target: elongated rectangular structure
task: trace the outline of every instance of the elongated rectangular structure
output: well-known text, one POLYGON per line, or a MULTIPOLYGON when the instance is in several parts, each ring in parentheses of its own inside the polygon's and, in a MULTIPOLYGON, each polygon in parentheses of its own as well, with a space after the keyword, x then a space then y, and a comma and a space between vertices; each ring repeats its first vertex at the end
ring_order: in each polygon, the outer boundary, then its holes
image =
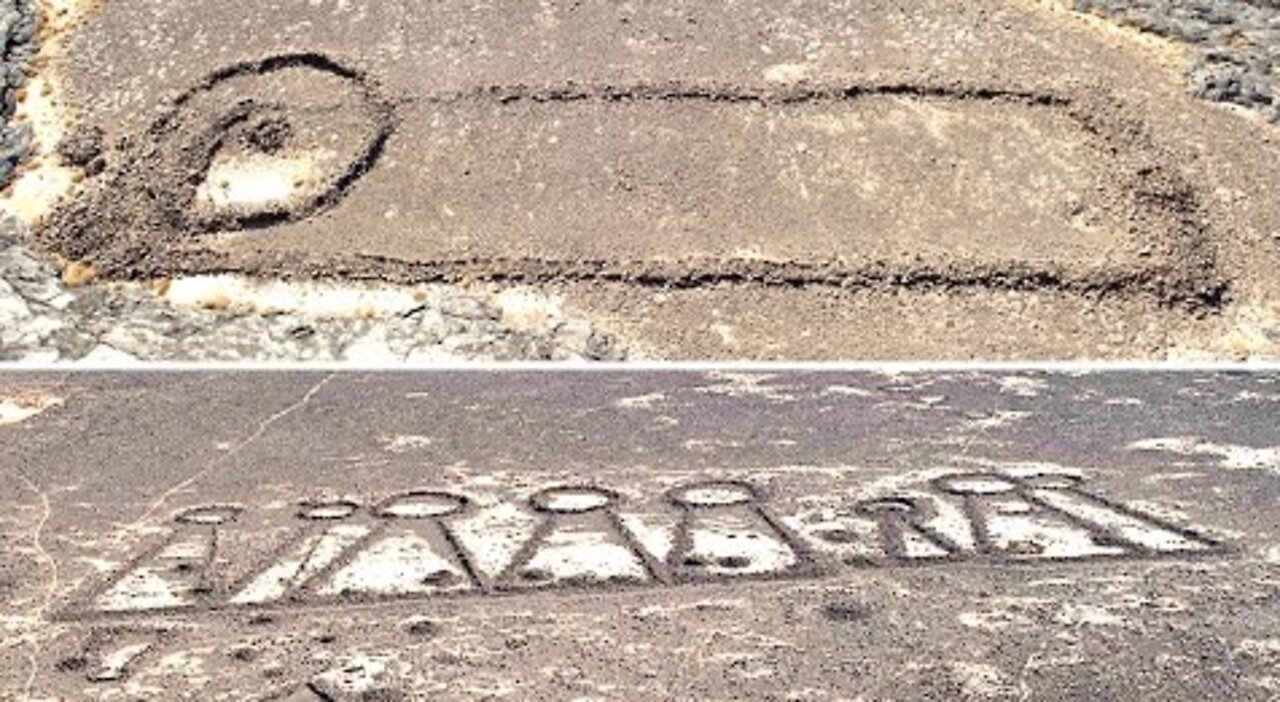
POLYGON ((209 696, 414 695, 429 689, 500 688, 547 699, 590 682, 606 698, 663 699, 690 688, 727 698, 730 686, 780 698, 818 688, 838 698, 874 688, 913 698, 974 681, 1012 685, 1031 656, 1060 661, 1025 683, 1036 697, 1060 697, 1082 679, 1130 699, 1136 673, 1160 654, 1179 660, 1177 677, 1156 669, 1164 699, 1192 699, 1212 691, 1246 699, 1266 687, 1275 610, 1277 428, 1268 406, 1280 401, 1280 379, 1273 374, 815 373, 467 373, 434 374, 125 374, 0 376, 1 489, 9 498, 0 536, 8 629, 0 637, 0 696, 164 698, 160 691, 202 684, 209 696), (939 666, 919 680, 922 656, 939 666), (875 664, 852 678, 843 666, 875 664))
MULTIPOLYGON (((87 187, 44 228, 44 241, 66 258, 91 260, 108 275, 138 277, 216 271, 373 277, 402 281, 598 281, 685 288, 720 282, 864 289, 1008 289, 1084 295, 1140 294, 1202 310, 1221 306, 1230 277, 1221 264, 1203 180, 1184 177, 1189 152, 1171 149, 1167 122, 1123 79, 1058 66, 1057 53, 1028 39, 1042 27, 1020 10, 1005 41, 984 36, 969 55, 930 69, 928 45, 954 53, 977 20, 953 9, 908 32, 884 8, 807 7, 785 16, 759 3, 692 10, 657 5, 627 10, 596 3, 535 17, 511 31, 528 9, 514 6, 470 11, 456 3, 363 8, 356 26, 393 49, 377 53, 344 44, 349 8, 314 14, 285 43, 249 29, 254 43, 231 53, 195 49, 178 59, 158 37, 236 25, 221 10, 203 5, 183 13, 157 0, 145 27, 108 6, 80 31, 68 79, 93 114, 133 136, 116 156, 117 174, 87 187), (106 70, 120 83, 159 63, 171 67, 163 81, 121 89, 98 79, 93 57, 130 37, 143 47, 141 56, 116 58, 106 70), (672 33, 671 13, 687 15, 686 37, 662 50, 647 40, 672 33), (1030 56, 1028 64, 1005 64, 999 50, 1030 56), (792 44, 809 36, 809 55, 792 44), (395 19, 411 9, 412 24, 395 19)), ((296 26, 287 7, 255 10, 261 26, 296 26)), ((1070 37, 1054 39, 1066 47, 1091 45, 1070 37)))

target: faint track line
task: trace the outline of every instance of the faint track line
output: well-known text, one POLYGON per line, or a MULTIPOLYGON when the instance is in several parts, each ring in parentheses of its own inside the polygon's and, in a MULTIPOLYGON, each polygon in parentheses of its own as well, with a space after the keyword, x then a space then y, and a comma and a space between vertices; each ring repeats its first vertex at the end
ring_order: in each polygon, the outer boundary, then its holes
POLYGON ((226 461, 262 437, 272 425, 305 406, 337 373, 331 372, 306 391, 302 397, 287 407, 269 416, 260 422, 254 432, 237 444, 207 462, 200 470, 171 487, 163 493, 126 529, 125 533, 136 530, 175 494, 189 487, 211 473, 226 461))
MULTIPOLYGON (((31 534, 31 540, 41 560, 47 563, 50 573, 48 586, 38 613, 32 619, 38 624, 52 605, 60 584, 57 562, 42 545, 43 531, 51 515, 52 510, 48 494, 19 469, 14 473, 27 487, 40 498, 42 506, 42 513, 31 534)), ((27 638, 33 650, 28 653, 29 670, 22 697, 24 699, 30 698, 38 670, 39 658, 43 648, 38 638, 29 634, 27 638)))

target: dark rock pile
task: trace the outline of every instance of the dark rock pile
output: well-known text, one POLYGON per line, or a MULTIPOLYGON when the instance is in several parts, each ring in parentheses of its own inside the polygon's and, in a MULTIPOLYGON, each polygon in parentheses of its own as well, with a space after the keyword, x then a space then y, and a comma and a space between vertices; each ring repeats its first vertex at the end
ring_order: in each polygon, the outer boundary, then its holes
POLYGON ((1073 0, 1075 9, 1108 17, 1139 29, 1187 43, 1195 47, 1195 59, 1187 70, 1190 91, 1199 97, 1209 100, 1238 104, 1259 111, 1272 121, 1280 124, 1280 96, 1276 93, 1280 80, 1280 0, 1073 0))
POLYGON ((12 122, 19 91, 26 82, 31 61, 36 51, 39 18, 33 0, 0 0, 0 188, 10 181, 19 163, 26 155, 30 147, 31 135, 29 127, 12 122))

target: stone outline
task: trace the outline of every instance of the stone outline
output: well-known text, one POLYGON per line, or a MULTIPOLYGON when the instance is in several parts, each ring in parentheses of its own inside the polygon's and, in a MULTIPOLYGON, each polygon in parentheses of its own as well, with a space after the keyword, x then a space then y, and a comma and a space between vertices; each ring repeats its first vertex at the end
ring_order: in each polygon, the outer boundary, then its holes
MULTIPOLYGON (((477 587, 461 591, 423 594, 314 596, 314 585, 353 560, 364 547, 384 531, 390 519, 376 517, 377 511, 393 500, 416 494, 449 495, 468 503, 466 496, 435 489, 404 490, 366 508, 379 522, 329 564, 290 589, 301 595, 260 603, 214 602, 215 593, 228 598, 313 534, 314 529, 302 529, 260 559, 236 582, 213 588, 195 605, 138 610, 96 611, 91 602, 177 538, 178 530, 142 551, 105 580, 89 588, 52 616, 55 621, 131 620, 212 612, 221 613, 317 609, 337 606, 554 593, 568 594, 617 590, 638 590, 765 581, 807 581, 872 569, 934 567, 946 564, 1037 567, 1043 564, 1081 564, 1100 561, 1193 560, 1226 555, 1235 551, 1230 545, 1195 528, 1180 525, 1082 489, 1083 477, 1058 472, 1021 476, 1000 472, 957 471, 932 479, 928 484, 937 489, 949 479, 976 477, 1006 481, 1016 490, 1065 489, 1119 514, 1142 521, 1203 545, 1203 550, 1165 552, 1146 548, 1103 527, 1080 519, 1041 501, 1040 505, 1104 540, 1124 545, 1126 552, 1075 557, 1021 557, 978 545, 977 551, 964 551, 952 539, 938 533, 926 538, 946 553, 937 558, 907 557, 901 541, 904 528, 920 529, 931 514, 920 498, 907 495, 854 502, 854 510, 875 521, 886 555, 884 559, 841 561, 817 552, 766 507, 759 488, 743 480, 702 480, 683 484, 663 492, 663 500, 683 511, 701 509, 696 506, 680 506, 673 494, 706 485, 732 485, 746 488, 753 497, 746 504, 760 512, 766 523, 779 527, 782 540, 796 552, 797 564, 781 572, 691 578, 672 561, 678 552, 679 528, 667 561, 661 561, 648 552, 616 513, 617 499, 591 509, 609 517, 654 577, 651 581, 637 583, 608 581, 565 581, 533 587, 508 587, 500 576, 489 581, 477 568, 477 587), (1056 483, 1036 483, 1045 480, 1067 481, 1056 483)), ((543 520, 512 558, 514 564, 545 532, 550 520, 543 520)), ((557 489, 615 491, 578 484, 565 484, 537 490, 533 496, 557 489)), ((461 561, 474 570, 474 557, 456 537, 452 537, 461 561)), ((354 504, 348 500, 341 500, 315 504, 354 504)), ((523 498, 536 511, 531 495, 523 498)), ((203 507, 181 511, 178 517, 203 507)), ((509 563, 503 573, 513 571, 509 563)))
MULTIPOLYGON (((167 215, 172 232, 153 231, 105 216, 112 226, 95 226, 93 192, 85 194, 40 231, 48 246, 69 258, 91 258, 105 276, 156 277, 236 270, 251 274, 374 277, 405 283, 480 281, 535 284, 562 281, 620 282, 644 287, 689 288, 728 284, 782 287, 820 286, 844 289, 1039 291, 1093 299, 1115 294, 1153 296, 1160 304, 1192 310, 1219 310, 1229 299, 1229 284, 1221 277, 1214 243, 1209 239, 1196 188, 1181 176, 1172 157, 1153 145, 1140 116, 1125 111, 1124 103, 1101 89, 1077 89, 1074 93, 941 83, 875 82, 764 88, 672 83, 622 85, 484 86, 468 91, 420 97, 418 102, 440 104, 485 100, 499 104, 596 101, 607 103, 670 100, 699 101, 709 105, 741 103, 774 104, 827 101, 852 101, 876 95, 947 101, 984 100, 1060 111, 1078 126, 1081 139, 1097 151, 1101 169, 1111 173, 1116 185, 1103 193, 1133 252, 1148 247, 1156 254, 1139 261, 1075 270, 1071 266, 1007 261, 891 264, 877 261, 801 260, 782 262, 737 260, 582 260, 481 256, 464 260, 407 261, 359 254, 312 260, 304 251, 283 251, 236 261, 229 255, 192 243, 189 233, 257 229, 305 219, 336 206, 356 182, 375 165, 397 126, 395 111, 367 75, 319 52, 298 52, 234 64, 215 72, 174 100, 172 111, 153 124, 146 137, 154 143, 134 156, 140 163, 158 152, 163 157, 165 133, 192 97, 226 79, 300 64, 349 79, 365 97, 377 127, 364 152, 326 193, 308 205, 207 222, 190 222, 184 207, 194 195, 194 184, 145 180, 124 187, 144 187, 154 191, 148 201, 175 200, 167 215)), ((110 209, 112 198, 97 204, 110 209)))

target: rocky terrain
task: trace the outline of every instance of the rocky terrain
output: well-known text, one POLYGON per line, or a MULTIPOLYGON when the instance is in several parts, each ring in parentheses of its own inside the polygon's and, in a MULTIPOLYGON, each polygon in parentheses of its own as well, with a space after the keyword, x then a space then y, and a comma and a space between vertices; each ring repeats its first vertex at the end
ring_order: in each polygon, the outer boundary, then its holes
POLYGON ((1110 18, 1121 23, 1189 45, 1195 58, 1187 68, 1189 88, 1193 94, 1208 100, 1235 104, 1257 111, 1272 122, 1280 122, 1280 2, 1272 0, 1072 0, 1076 9, 1110 18))

